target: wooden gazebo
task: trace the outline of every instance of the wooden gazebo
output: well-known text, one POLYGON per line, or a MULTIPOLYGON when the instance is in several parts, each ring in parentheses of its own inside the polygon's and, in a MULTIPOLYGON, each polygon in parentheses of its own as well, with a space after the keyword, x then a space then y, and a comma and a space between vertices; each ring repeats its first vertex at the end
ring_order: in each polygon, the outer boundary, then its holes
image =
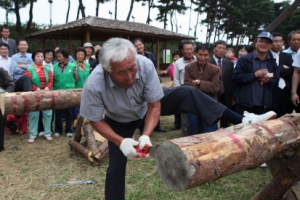
POLYGON ((69 49, 71 52, 71 45, 73 40, 80 40, 82 44, 91 40, 98 41, 104 41, 112 37, 119 37, 126 38, 130 40, 136 37, 141 37, 146 42, 156 43, 156 48, 157 66, 159 66, 159 50, 160 42, 164 42, 166 44, 167 41, 194 40, 197 38, 159 28, 141 23, 126 21, 106 19, 92 16, 89 16, 84 18, 71 22, 65 24, 54 26, 48 29, 46 29, 32 33, 26 36, 28 38, 42 39, 43 43, 43 47, 45 48, 47 39, 55 39, 58 46, 58 40, 69 40, 69 49))

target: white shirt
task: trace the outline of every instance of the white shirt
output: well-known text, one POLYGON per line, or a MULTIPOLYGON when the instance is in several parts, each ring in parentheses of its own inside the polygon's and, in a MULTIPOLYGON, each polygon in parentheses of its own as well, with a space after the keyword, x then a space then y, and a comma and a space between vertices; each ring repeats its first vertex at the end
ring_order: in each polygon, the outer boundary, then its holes
POLYGON ((277 65, 279 65, 279 57, 280 51, 278 52, 277 53, 271 50, 270 50, 273 56, 276 60, 277 65))
MULTIPOLYGON (((174 68, 174 87, 178 87, 179 86, 184 85, 184 81, 185 67, 185 66, 190 63, 182 57, 183 58, 178 59, 175 63, 174 68)), ((196 57, 194 55, 193 58, 193 62, 196 61, 196 57)))
POLYGON ((300 48, 295 56, 295 58, 293 64, 294 67, 300 68, 300 48))
POLYGON ((4 68, 8 73, 12 78, 13 76, 13 74, 11 66, 11 59, 10 57, 4 58, 0 56, 0 67, 4 68))
POLYGON ((46 63, 44 60, 43 62, 43 66, 45 66, 49 67, 52 73, 53 73, 53 64, 51 63, 46 63))

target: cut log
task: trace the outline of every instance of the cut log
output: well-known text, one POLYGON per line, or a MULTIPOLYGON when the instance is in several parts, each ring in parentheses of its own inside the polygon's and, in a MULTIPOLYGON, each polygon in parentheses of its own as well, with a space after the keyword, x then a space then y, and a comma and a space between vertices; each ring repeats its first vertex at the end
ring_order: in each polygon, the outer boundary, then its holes
POLYGON ((300 144, 300 114, 294 113, 295 114, 286 115, 278 119, 250 125, 242 125, 242 124, 225 129, 221 129, 214 132, 175 139, 164 142, 157 147, 156 154, 156 162, 158 173, 167 186, 173 190, 180 191, 201 185, 228 175, 234 173, 247 169, 255 168, 274 157, 274 156, 287 150, 296 147, 300 144))
POLYGON ((85 125, 84 123, 84 134, 86 138, 87 144, 87 148, 91 150, 93 153, 94 154, 98 149, 96 141, 94 136, 93 129, 93 128, 90 123, 86 123, 85 125))
POLYGON ((277 199, 281 199, 283 195, 287 192, 290 187, 300 179, 300 147, 298 147, 298 148, 287 164, 287 167, 282 167, 269 183, 266 187, 261 190, 253 199, 254 200, 262 200, 277 199))
POLYGON ((94 158, 92 156, 92 151, 83 146, 79 143, 73 140, 70 140, 68 143, 71 147, 78 151, 84 156, 88 158, 91 162, 94 162, 94 158))
POLYGON ((95 152, 93 152, 93 157, 99 161, 97 162, 100 162, 101 163, 103 159, 107 156, 109 151, 108 150, 108 140, 106 140, 97 148, 99 149, 95 152))
POLYGON ((77 119, 76 128, 74 139, 74 141, 75 141, 79 143, 80 142, 82 137, 81 133, 81 129, 84 119, 84 118, 80 116, 78 120, 77 119))
POLYGON ((31 92, 5 93, 0 95, 0 107, 3 115, 11 114, 15 114, 19 115, 23 113, 34 111, 49 110, 54 110, 67 108, 72 107, 76 107, 80 105, 81 93, 82 89, 76 89, 72 90, 60 90, 46 91, 44 90, 31 92))

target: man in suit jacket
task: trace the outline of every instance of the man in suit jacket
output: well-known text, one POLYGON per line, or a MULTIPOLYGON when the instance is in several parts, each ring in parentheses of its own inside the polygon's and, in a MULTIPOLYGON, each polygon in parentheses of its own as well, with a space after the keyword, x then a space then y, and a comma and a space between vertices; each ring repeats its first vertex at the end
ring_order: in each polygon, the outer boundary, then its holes
POLYGON ((8 56, 10 57, 15 54, 17 53, 17 49, 15 40, 10 38, 8 38, 10 34, 9 28, 7 27, 3 27, 1 28, 1 32, 2 38, 0 39, 0 43, 5 43, 9 45, 9 54, 8 56))
MULTIPOLYGON (((218 101, 223 104, 229 108, 233 108, 232 107, 235 103, 235 85, 232 79, 232 76, 234 67, 233 62, 225 58, 224 58, 226 51, 227 43, 221 39, 214 44, 214 48, 213 50, 214 54, 213 56, 209 58, 208 62, 212 64, 217 65, 220 69, 220 78, 221 82, 219 95, 218 97, 218 101)), ((228 121, 221 120, 220 123, 220 127, 227 128, 229 125, 228 121)))
POLYGON ((280 72, 280 77, 278 86, 273 88, 272 92, 273 94, 273 101, 272 110, 276 112, 277 113, 277 117, 280 117, 287 113, 291 113, 293 111, 293 107, 290 99, 291 95, 291 84, 293 72, 293 68, 292 66, 293 60, 291 55, 287 53, 285 53, 281 51, 284 44, 284 42, 283 35, 279 33, 274 32, 272 33, 273 37, 273 43, 271 49, 269 53, 275 60, 280 72))

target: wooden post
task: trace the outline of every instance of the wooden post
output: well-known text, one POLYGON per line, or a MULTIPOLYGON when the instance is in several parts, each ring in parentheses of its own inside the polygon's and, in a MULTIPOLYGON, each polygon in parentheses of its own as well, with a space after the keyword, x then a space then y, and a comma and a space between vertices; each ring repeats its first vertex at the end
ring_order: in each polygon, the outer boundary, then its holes
POLYGON ((274 120, 248 125, 237 125, 224 129, 220 129, 214 132, 175 139, 164 142, 157 147, 156 152, 156 161, 158 173, 168 187, 174 190, 181 191, 207 183, 228 175, 234 173, 247 169, 255 168, 282 152, 300 145, 300 114, 293 113, 274 120))
POLYGON ((262 200, 277 199, 281 199, 285 192, 295 183, 300 179, 300 147, 298 147, 294 154, 290 159, 286 167, 282 167, 274 177, 265 188, 263 188, 258 194, 257 193, 253 199, 254 200, 262 200))
POLYGON ((160 50, 159 42, 159 38, 157 38, 156 43, 156 57, 157 61, 156 59, 157 70, 160 70, 160 55, 159 48, 160 50))

